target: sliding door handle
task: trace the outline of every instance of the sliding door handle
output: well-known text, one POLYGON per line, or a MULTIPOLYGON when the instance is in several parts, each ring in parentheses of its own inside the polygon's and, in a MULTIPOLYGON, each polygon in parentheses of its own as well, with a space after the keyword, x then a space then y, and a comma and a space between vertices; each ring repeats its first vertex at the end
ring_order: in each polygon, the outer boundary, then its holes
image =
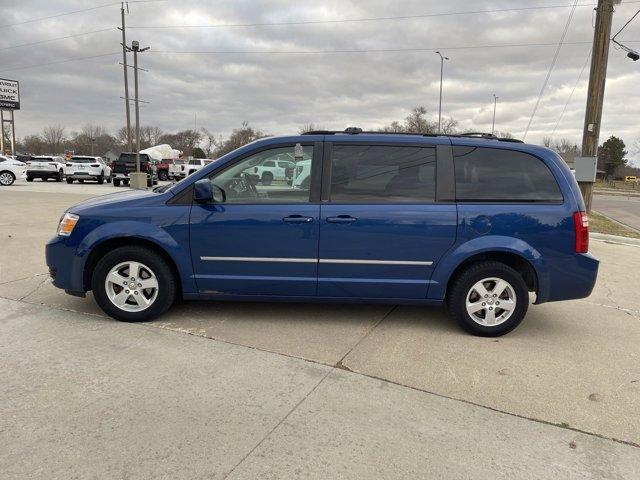
POLYGON ((305 223, 309 223, 313 222, 313 217, 308 217, 300 215, 289 215, 291 216, 284 217, 283 220, 286 223, 298 224, 305 223))
POLYGON ((339 223, 344 224, 351 223, 355 222, 358 219, 349 215, 338 215, 340 216, 329 217, 325 218, 328 223, 339 223))

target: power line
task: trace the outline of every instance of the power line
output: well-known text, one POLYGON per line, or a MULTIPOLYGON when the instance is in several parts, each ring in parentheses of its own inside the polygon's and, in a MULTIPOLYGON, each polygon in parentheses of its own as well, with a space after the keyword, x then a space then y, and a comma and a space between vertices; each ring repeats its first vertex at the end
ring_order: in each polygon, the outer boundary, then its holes
POLYGON ((110 53, 106 53, 89 56, 72 58, 44 63, 37 64, 11 68, 2 70, 4 72, 36 68, 65 63, 77 61, 81 61, 120 54, 122 52, 112 52, 110 53))
POLYGON ((527 135, 534 117, 538 108, 542 97, 556 63, 565 38, 573 17, 578 0, 575 0, 574 5, 569 15, 559 42, 558 43, 555 53, 543 84, 533 110, 522 139, 524 141, 527 135))
POLYGON ((8 50, 14 48, 24 47, 38 45, 55 41, 60 40, 74 38, 109 31, 113 31, 117 29, 114 27, 113 27, 85 32, 58 37, 29 43, 13 45, 5 47, 0 47, 0 51, 4 50, 8 50))
POLYGON ((558 119, 556 123, 550 136, 552 139, 555 134, 557 128, 562 120, 566 110, 579 83, 589 62, 591 56, 592 50, 590 49, 578 77, 568 98, 558 119))
MULTIPOLYGON (((120 5, 122 2, 119 1, 87 8, 70 11, 47 16, 34 18, 15 23, 0 25, 0 28, 12 27, 36 22, 45 20, 52 19, 84 12, 92 11, 116 5, 120 5)), ((147 3, 163 1, 168 1, 166 0, 126 0, 126 3, 147 3)))
MULTIPOLYGON (((314 55, 323 54, 329 54, 390 53, 433 51, 440 49, 454 50, 475 49, 506 48, 533 47, 543 47, 556 46, 556 43, 524 43, 522 44, 508 44, 456 46, 451 47, 409 48, 383 49, 364 49, 360 50, 354 49, 335 50, 299 51, 245 51, 187 51, 149 50, 149 53, 154 53, 172 55, 196 55, 253 54, 310 54, 314 55)), ((79 57, 44 63, 16 67, 0 70, 3 72, 35 68, 69 62, 79 61, 112 55, 121 54, 121 52, 114 52, 85 57, 79 57)), ((582 41, 578 42, 565 42, 564 45, 582 45, 592 43, 587 41, 582 41)), ((640 43, 640 39, 626 42, 629 43, 640 43)))
MULTIPOLYGON (((173 29, 196 28, 220 28, 243 27, 287 26, 303 25, 332 24, 397 20, 406 20, 423 18, 483 14, 500 13, 549 9, 572 8, 574 11, 576 7, 593 7, 595 3, 575 4, 571 5, 547 5, 523 7, 504 8, 487 10, 476 10, 452 12, 431 13, 408 15, 377 17, 325 20, 293 21, 226 24, 198 25, 182 25, 130 26, 129 29, 173 29)), ((640 0, 624 2, 627 4, 632 3, 640 3, 640 0)))
POLYGON ((640 10, 638 10, 619 30, 614 36, 613 34, 612 40, 616 40, 615 39, 640 13, 640 10))

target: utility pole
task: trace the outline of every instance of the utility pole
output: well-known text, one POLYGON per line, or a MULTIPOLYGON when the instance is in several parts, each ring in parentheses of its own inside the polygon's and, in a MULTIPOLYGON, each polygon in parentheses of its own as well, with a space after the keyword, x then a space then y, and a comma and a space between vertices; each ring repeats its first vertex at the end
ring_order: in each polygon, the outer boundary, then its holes
MULTIPOLYGON (((587 100, 584 125, 582 147, 582 157, 597 157, 598 146, 603 106, 610 38, 614 4, 619 4, 621 0, 598 0, 595 25, 587 100)), ((580 181, 579 185, 585 204, 588 213, 591 209, 593 190, 593 183, 580 181)))
POLYGON ((500 97, 498 97, 494 94, 493 93, 494 100, 494 104, 493 117, 491 134, 493 135, 495 130, 495 121, 496 115, 497 99, 500 97))
POLYGON ((444 61, 450 59, 444 56, 438 51, 434 52, 440 56, 441 63, 440 68, 440 80, 439 99, 439 103, 438 126, 438 133, 441 133, 442 105, 442 101, 443 79, 443 69, 444 61))
MULTIPOLYGON (((131 130, 129 97, 128 80, 127 49, 125 29, 125 2, 121 2, 121 22, 122 42, 123 58, 124 80, 125 96, 126 118, 126 131, 128 152, 132 152, 132 141, 131 130)), ((127 12, 128 10, 128 2, 127 4, 127 12)))

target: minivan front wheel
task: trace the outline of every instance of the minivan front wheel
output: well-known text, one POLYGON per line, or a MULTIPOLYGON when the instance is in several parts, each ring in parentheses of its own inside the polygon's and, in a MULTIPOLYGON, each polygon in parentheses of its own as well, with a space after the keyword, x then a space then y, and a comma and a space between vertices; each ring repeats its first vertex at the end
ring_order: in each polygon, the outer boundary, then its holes
POLYGON ((465 330, 473 334, 483 336, 498 336, 503 335, 514 329, 523 319, 527 311, 529 302, 528 289, 524 280, 518 272, 503 263, 486 261, 474 264, 466 268, 455 280, 449 291, 447 302, 450 313, 465 330))
POLYGON ((173 304, 176 294, 176 280, 167 262, 158 254, 148 249, 140 247, 120 247, 103 256, 94 269, 92 276, 92 288, 96 301, 105 313, 114 318, 121 321, 135 322, 152 320, 162 314, 173 304))

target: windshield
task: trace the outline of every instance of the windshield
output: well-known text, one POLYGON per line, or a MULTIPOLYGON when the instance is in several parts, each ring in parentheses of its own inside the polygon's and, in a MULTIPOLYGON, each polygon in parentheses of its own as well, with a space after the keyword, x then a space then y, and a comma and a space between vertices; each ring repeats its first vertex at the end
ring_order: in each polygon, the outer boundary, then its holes
POLYGON ((31 160, 37 162, 50 162, 55 160, 51 157, 35 157, 31 160))

